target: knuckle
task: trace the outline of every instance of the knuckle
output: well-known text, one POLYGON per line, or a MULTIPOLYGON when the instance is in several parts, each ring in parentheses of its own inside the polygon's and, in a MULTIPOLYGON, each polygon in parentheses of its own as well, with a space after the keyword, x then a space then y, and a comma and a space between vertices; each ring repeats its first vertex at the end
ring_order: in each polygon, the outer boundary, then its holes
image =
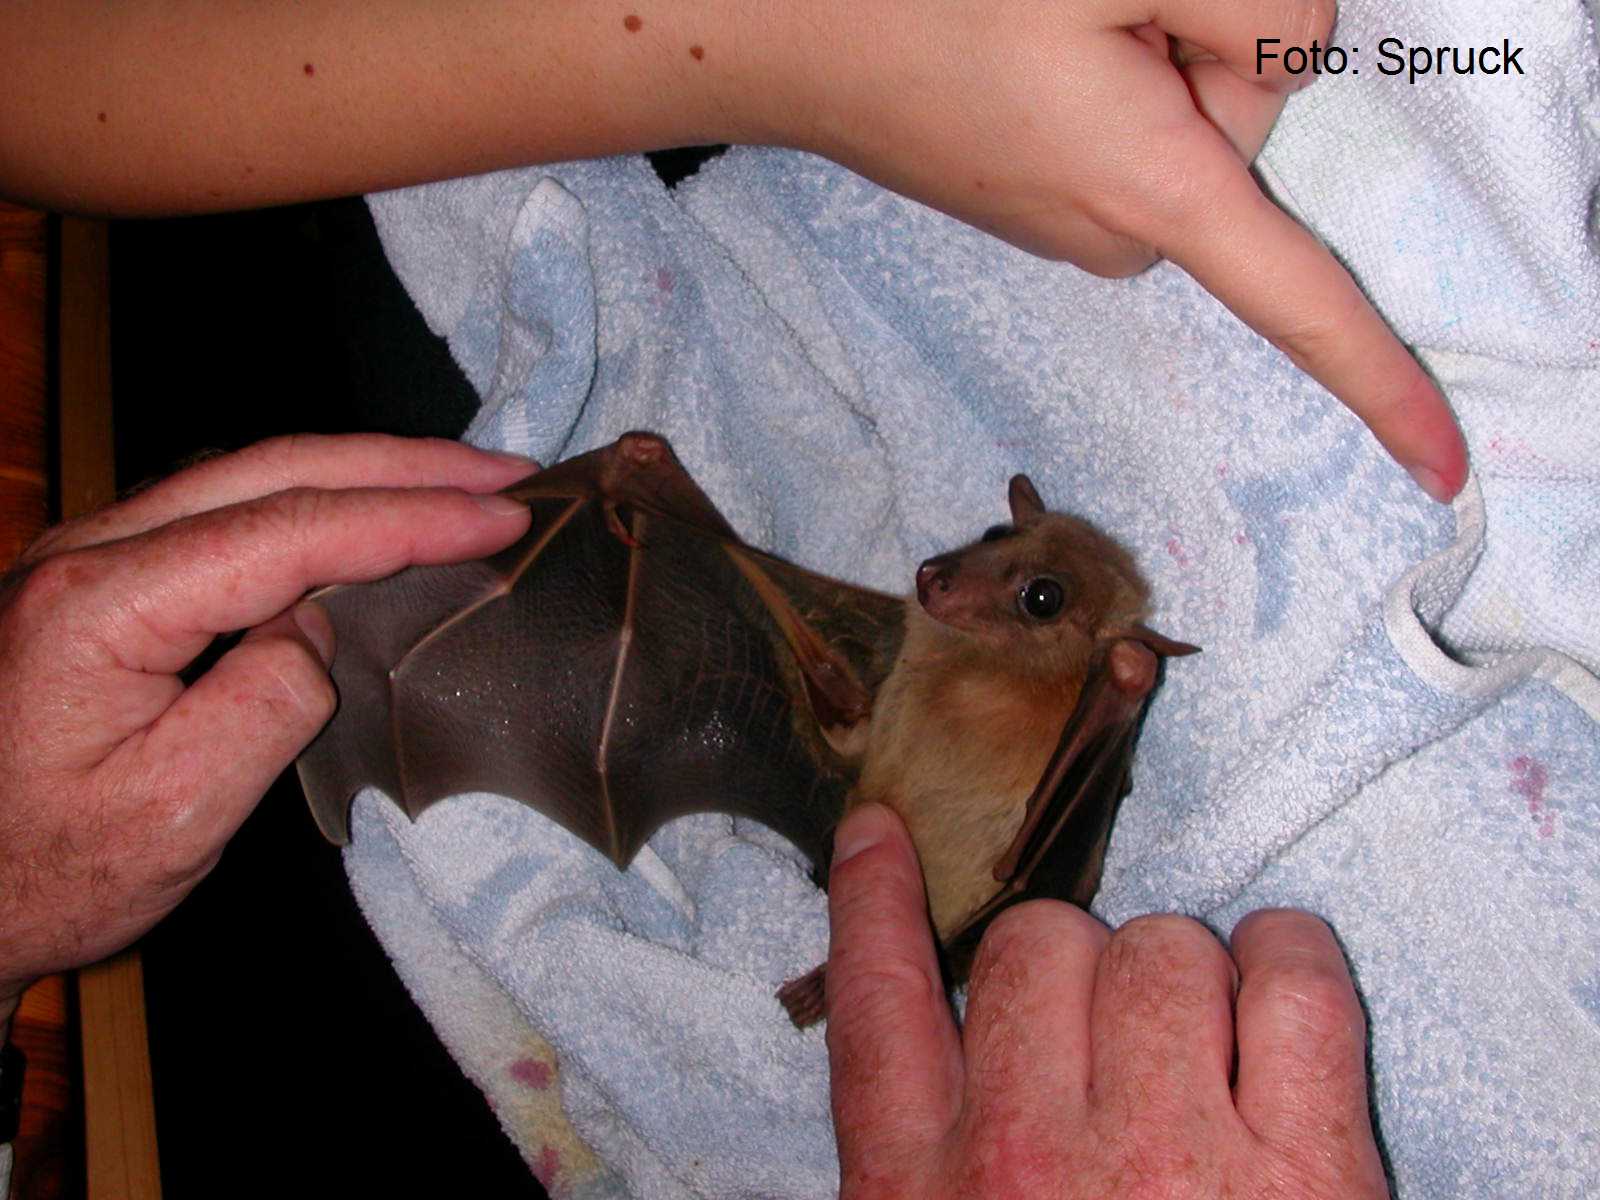
POLYGON ((1330 1041, 1364 1037, 1364 1017, 1348 980, 1324 964, 1297 958, 1269 965, 1252 981, 1262 1002, 1272 1007, 1288 1031, 1301 1037, 1313 1046, 1330 1041))
POLYGON ((298 532, 313 524, 325 507, 327 493, 319 489, 299 485, 287 487, 271 494, 264 502, 265 512, 289 529, 298 532))
POLYGON ((85 552, 66 552, 37 560, 24 566, 6 579, 5 590, 11 610, 26 629, 35 630, 40 623, 47 623, 73 608, 73 596, 94 576, 85 552))
POLYGON ((1209 995, 1195 984, 1210 974, 1232 989, 1233 961, 1205 926, 1192 919, 1167 913, 1136 918, 1114 932, 1101 957, 1098 984, 1124 998, 1133 1009, 1150 1018, 1172 1007, 1186 1009, 1209 1003, 1209 995))
POLYGON ((318 728, 331 717, 337 703, 337 695, 332 682, 313 649, 297 638, 285 634, 252 638, 240 643, 232 653, 238 656, 242 676, 247 682, 241 699, 252 718, 275 730, 300 731, 308 727, 318 728))
POLYGON ((1112 945, 1127 955, 1161 958, 1172 956, 1208 957, 1212 949, 1220 950, 1215 938, 1202 924, 1192 918, 1176 914, 1150 914, 1131 919, 1112 935, 1112 945))
POLYGON ((255 516, 251 533, 269 543, 304 550, 315 536, 314 532, 325 518, 331 503, 329 493, 320 489, 296 486, 276 492, 253 504, 255 516))
POLYGON ((1351 1061, 1365 1041, 1365 1017, 1334 935, 1323 920, 1303 911, 1282 909, 1253 912, 1235 929, 1236 944, 1243 933, 1255 946, 1239 1002, 1267 1016, 1288 1054, 1300 1059, 1311 1073, 1324 1073, 1331 1066, 1351 1061))
POLYGON ((1096 920, 1080 909, 1061 901, 1037 900, 1012 906, 993 920, 980 943, 971 974, 975 987, 998 971, 1014 970, 1018 966, 1067 958, 1082 959, 1091 964, 1109 940, 1109 934, 1096 920))
POLYGON ((325 439, 321 435, 298 433, 271 437, 255 443, 237 452, 235 462, 249 466, 262 474, 270 486, 274 484, 285 489, 294 487, 302 477, 304 465, 325 439))

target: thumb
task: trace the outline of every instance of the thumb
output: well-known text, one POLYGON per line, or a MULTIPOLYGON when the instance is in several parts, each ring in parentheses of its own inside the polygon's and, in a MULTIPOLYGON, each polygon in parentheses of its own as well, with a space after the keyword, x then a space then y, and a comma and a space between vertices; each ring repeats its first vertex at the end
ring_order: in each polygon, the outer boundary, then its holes
POLYGON ((829 1051, 835 1124, 843 1178, 899 1171, 920 1163, 956 1121, 962 1091, 963 1070, 960 1043, 946 999, 927 914, 923 879, 912 843, 899 817, 881 805, 866 804, 849 812, 835 834, 835 857, 829 879, 831 942, 826 978, 829 1051))
POLYGON ((318 733, 334 711, 337 697, 326 669, 334 651, 333 630, 324 611, 315 602, 305 602, 253 629, 177 698, 144 734, 119 749, 136 755, 145 776, 161 779, 161 790, 178 807, 167 827, 166 861, 175 878, 204 872, 276 778, 318 733))

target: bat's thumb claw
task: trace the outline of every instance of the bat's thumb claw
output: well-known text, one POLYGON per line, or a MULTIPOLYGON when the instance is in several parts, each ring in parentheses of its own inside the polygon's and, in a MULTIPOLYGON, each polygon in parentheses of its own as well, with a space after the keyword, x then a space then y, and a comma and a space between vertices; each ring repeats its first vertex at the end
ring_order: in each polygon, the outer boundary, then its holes
POLYGON ((605 521, 610 532, 621 542, 630 549, 638 549, 643 545, 624 524, 618 512, 616 503, 608 501, 604 505, 605 521))

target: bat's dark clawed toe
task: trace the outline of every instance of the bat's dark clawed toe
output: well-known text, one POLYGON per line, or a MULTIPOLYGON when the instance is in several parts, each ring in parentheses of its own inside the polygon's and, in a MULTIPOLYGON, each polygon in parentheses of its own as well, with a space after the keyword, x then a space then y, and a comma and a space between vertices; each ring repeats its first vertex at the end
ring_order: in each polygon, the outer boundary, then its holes
POLYGON ((802 1029, 818 1023, 825 1016, 825 977, 826 967, 824 963, 805 975, 788 982, 778 989, 776 996, 782 1004, 796 1027, 802 1029))

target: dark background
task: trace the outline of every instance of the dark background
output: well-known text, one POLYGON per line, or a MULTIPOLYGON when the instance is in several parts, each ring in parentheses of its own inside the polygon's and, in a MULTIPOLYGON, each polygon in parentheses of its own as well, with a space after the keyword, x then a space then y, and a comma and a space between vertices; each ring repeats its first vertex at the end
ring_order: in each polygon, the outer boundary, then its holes
MULTIPOLYGON (((338 853, 317 834, 292 771, 279 780, 230 844, 219 866, 143 944, 164 1194, 174 1200, 217 1194, 453 1196, 465 1185, 490 1196, 544 1196, 477 1091, 450 1060, 395 975, 350 896, 338 853)), ((165 474, 199 451, 234 449, 275 433, 367 431, 458 436, 478 402, 441 342, 432 337, 385 262, 364 203, 353 199, 240 214, 113 224, 113 374, 119 489, 165 474)), ((673 182, 697 168, 704 151, 655 157, 663 180, 673 182)))

